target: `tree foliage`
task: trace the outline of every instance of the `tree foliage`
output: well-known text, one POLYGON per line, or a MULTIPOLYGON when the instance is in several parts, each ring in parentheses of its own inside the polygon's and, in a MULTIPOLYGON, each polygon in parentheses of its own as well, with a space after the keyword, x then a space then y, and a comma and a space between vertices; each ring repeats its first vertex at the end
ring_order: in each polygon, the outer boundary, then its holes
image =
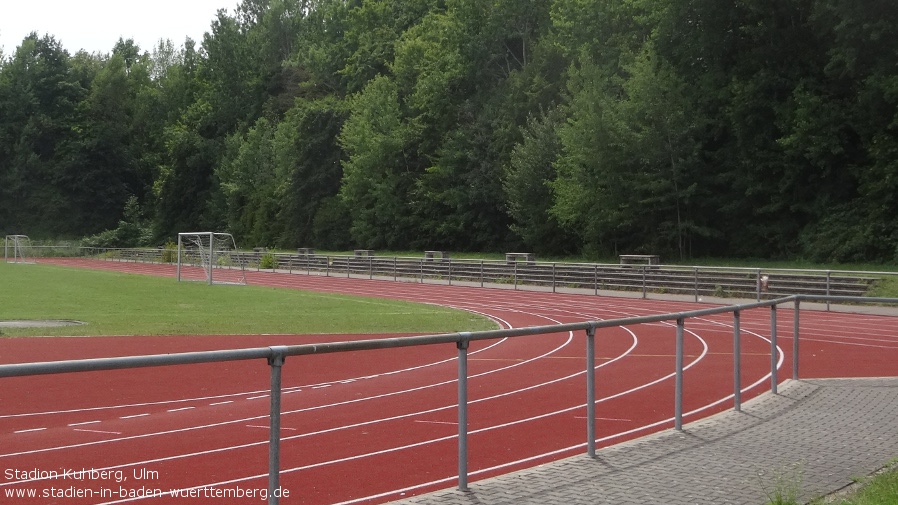
POLYGON ((646 0, 243 0, 231 11, 218 11, 201 42, 161 40, 150 49, 121 38, 106 54, 68 53, 52 35, 32 34, 0 56, 0 229, 37 237, 91 237, 96 240, 164 243, 180 230, 225 229, 247 246, 483 250, 523 248, 543 254, 583 254, 604 257, 617 253, 648 252, 679 260, 697 256, 802 257, 825 261, 897 261, 898 257, 898 5, 888 0, 671 0, 663 3, 646 0))

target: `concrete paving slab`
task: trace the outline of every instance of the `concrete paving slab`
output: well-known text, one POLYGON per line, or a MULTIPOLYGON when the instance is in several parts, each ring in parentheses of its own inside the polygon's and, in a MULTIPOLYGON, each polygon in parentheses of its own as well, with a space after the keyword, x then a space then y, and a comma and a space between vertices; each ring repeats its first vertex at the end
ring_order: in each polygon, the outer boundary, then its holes
POLYGON ((898 377, 893 378, 789 380, 780 386, 778 395, 768 393, 742 405, 742 412, 727 412, 685 425, 682 432, 669 430, 597 451, 595 460, 583 455, 494 478, 472 482, 467 493, 452 489, 392 502, 396 505, 494 505, 517 504, 561 505, 629 504, 648 505, 764 505, 779 493, 796 496, 801 503, 851 485, 857 477, 871 474, 898 456, 898 377))

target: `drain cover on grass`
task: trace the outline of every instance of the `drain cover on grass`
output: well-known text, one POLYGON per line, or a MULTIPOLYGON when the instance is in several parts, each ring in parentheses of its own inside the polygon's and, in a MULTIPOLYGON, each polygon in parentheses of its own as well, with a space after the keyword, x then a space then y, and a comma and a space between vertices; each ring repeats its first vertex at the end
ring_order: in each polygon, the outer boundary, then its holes
POLYGON ((0 320, 0 327, 15 328, 30 328, 53 327, 80 325, 87 324, 83 322, 72 320, 0 320))

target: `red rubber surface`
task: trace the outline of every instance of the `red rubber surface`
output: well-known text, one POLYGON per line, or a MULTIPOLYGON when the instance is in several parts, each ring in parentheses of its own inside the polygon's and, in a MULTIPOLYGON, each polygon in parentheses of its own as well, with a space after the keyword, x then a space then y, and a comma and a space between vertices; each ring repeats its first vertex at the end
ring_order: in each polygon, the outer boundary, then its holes
MULTIPOLYGON (((262 360, 4 379, 0 381, 0 503, 265 503, 259 496, 244 496, 267 488, 267 444, 269 368, 262 360), (130 496, 174 489, 191 490, 197 498, 130 496), (15 498, 10 493, 31 491, 61 497, 15 498), (232 496, 244 492, 240 498, 216 497, 210 486, 232 496), (76 474, 82 469, 101 473, 76 474)), ((378 503, 457 485, 457 352, 454 346, 427 346, 415 348, 288 358, 283 370, 281 485, 289 494, 282 504, 378 503)), ((472 343, 469 358, 469 469, 473 480, 585 452, 585 336, 567 333, 472 343)), ((250 284, 395 298, 451 306, 485 314, 508 326, 521 327, 698 309, 698 304, 330 277, 247 272, 250 284)), ((666 323, 600 330, 597 334, 597 427, 600 447, 673 427, 675 329, 666 323)), ((898 373, 898 339, 893 332, 895 317, 801 311, 801 377, 892 376, 898 373)), ((0 363, 9 363, 248 347, 372 338, 368 335, 223 336, 48 338, 11 338, 0 340, 0 363)), ((686 321, 685 423, 732 407, 732 315, 686 321)), ((770 309, 742 312, 743 402, 770 388, 770 309)), ((58 259, 58 264, 174 277, 174 266, 58 259)), ((791 378, 792 310, 778 309, 780 378, 791 378)))

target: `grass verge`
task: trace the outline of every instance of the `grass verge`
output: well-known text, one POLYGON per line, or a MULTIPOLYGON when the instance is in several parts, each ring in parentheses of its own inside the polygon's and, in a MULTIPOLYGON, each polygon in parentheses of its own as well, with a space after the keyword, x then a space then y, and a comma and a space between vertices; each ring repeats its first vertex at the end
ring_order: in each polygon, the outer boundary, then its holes
POLYGON ((841 496, 837 499, 813 502, 814 504, 857 505, 895 505, 898 501, 898 465, 893 464, 885 470, 871 477, 859 480, 861 487, 847 496, 841 496))
POLYGON ((83 321, 86 325, 55 328, 0 328, 2 336, 228 334, 394 333, 430 333, 495 329, 495 323, 478 315, 436 306, 375 298, 314 293, 299 290, 253 286, 209 285, 141 275, 74 269, 45 265, 4 264, 0 265, 0 320, 23 319, 69 319, 83 321))

